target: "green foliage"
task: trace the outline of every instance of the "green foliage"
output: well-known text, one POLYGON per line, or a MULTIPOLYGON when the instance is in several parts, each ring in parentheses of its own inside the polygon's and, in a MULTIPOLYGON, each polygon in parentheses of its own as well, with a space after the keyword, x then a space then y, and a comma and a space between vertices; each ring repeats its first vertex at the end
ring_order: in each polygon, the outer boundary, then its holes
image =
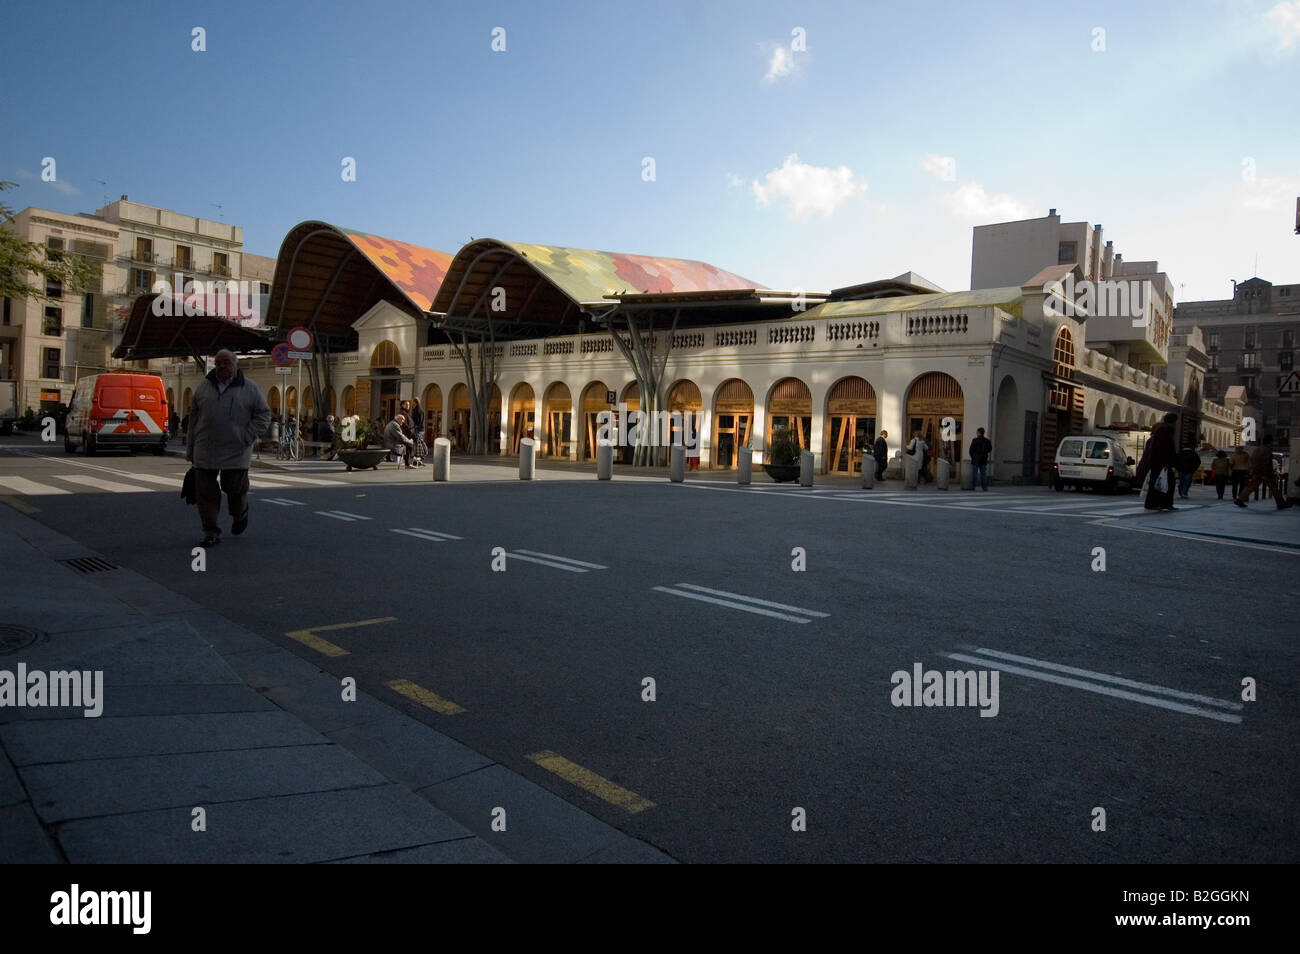
MULTIPOLYGON (((54 300, 45 294, 47 283, 54 281, 61 283, 66 291, 75 294, 81 293, 102 277, 102 264, 80 255, 66 251, 51 250, 42 244, 26 240, 11 227, 15 219, 14 211, 0 202, 0 297, 24 300, 29 298, 41 301, 54 300), (37 278, 34 282, 29 279, 33 272, 37 278)), ((0 181, 0 191, 16 187, 12 182, 0 181)))
POLYGON ((780 466, 799 463, 800 449, 793 433, 789 428, 774 431, 770 447, 771 464, 780 466))
POLYGON ((380 443, 380 436, 374 429, 369 421, 362 416, 358 415, 353 417, 345 417, 336 424, 333 446, 335 450, 348 449, 363 449, 370 445, 380 443), (345 440, 345 434, 349 433, 353 436, 354 440, 345 440))

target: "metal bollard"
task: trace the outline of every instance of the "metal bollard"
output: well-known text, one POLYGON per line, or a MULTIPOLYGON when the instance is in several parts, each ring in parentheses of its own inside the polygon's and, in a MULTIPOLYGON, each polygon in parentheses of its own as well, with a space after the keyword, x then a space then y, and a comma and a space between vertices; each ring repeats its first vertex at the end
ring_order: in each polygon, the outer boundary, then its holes
POLYGON ((613 444, 607 439, 602 439, 598 442, 597 453, 597 480, 610 480, 612 476, 613 454, 613 444))
POLYGON ((875 472, 876 468, 876 462, 874 458, 869 458, 864 455, 862 461, 862 485, 863 489, 873 489, 876 482, 875 472))
POLYGON ((939 458, 936 464, 936 489, 944 491, 948 490, 951 477, 951 462, 944 458, 939 458))
POLYGON ((739 485, 750 485, 752 477, 753 457, 753 451, 749 448, 740 448, 738 452, 737 463, 737 480, 739 485))
POLYGON ((531 438, 524 438, 520 441, 519 464, 519 476, 521 480, 530 480, 534 479, 536 441, 531 438))
POLYGON ((450 462, 451 444, 449 439, 441 437, 434 440, 433 469, 432 477, 434 481, 448 481, 450 477, 450 462))
POLYGON ((670 480, 673 482, 683 482, 685 471, 685 449, 683 445, 679 444, 675 444, 670 447, 670 480))
POLYGON ((903 457, 904 467, 904 488, 908 490, 914 490, 918 489, 919 472, 919 466, 915 457, 911 455, 906 455, 903 457))
POLYGON ((800 485, 804 487, 812 487, 814 480, 814 456, 812 452, 807 450, 801 450, 800 455, 800 485))
POLYGON ((962 461, 960 472, 960 485, 962 490, 974 490, 975 467, 969 459, 962 461))

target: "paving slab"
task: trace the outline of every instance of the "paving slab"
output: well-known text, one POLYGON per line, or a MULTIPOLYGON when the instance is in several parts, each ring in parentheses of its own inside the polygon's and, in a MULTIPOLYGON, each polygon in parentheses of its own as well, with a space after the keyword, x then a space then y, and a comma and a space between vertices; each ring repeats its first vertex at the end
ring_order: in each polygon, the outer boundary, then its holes
POLYGON ((327 732, 328 737, 359 756, 389 777, 417 791, 446 780, 482 769, 495 763, 486 757, 453 739, 389 709, 385 716, 375 721, 327 732))
MULTIPOLYGON (((260 711, 277 710, 276 706, 241 683, 216 685, 193 684, 187 685, 148 685, 115 687, 107 697, 105 711, 112 717, 155 715, 260 711)), ((40 709, 0 707, 0 725, 24 722, 72 719, 86 722, 81 709, 44 707, 40 709)))
POLYGON ((332 864, 508 864, 512 861, 478 837, 471 837, 418 847, 336 860, 332 864))
POLYGON ((29 804, 23 803, 0 807, 0 859, 5 864, 57 864, 63 861, 29 804))

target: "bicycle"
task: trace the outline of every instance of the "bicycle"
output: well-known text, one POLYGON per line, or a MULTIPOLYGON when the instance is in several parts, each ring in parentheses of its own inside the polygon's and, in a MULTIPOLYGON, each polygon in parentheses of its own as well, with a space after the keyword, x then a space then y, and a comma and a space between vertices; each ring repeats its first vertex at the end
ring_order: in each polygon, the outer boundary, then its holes
POLYGON ((279 460, 297 461, 301 459, 302 451, 302 442, 295 428, 287 428, 282 436, 277 448, 279 460))

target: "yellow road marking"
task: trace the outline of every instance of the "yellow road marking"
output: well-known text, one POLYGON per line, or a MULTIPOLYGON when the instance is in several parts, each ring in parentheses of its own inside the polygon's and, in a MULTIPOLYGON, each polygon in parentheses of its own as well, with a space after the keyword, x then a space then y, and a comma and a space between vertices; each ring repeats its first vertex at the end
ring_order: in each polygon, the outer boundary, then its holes
POLYGON ((41 512, 39 509, 15 497, 8 495, 0 495, 0 500, 21 512, 29 515, 41 512))
POLYGON ((552 751, 548 750, 527 756, 530 760, 574 785, 633 814, 654 807, 654 803, 574 763, 552 751))
POLYGON ((338 630, 395 621, 396 617, 384 617, 360 621, 319 626, 288 632, 285 635, 329 657, 338 657, 349 654, 349 651, 315 635, 319 632, 338 630))
POLYGON ((462 713, 466 709, 451 701, 443 698, 429 690, 407 680, 391 680, 386 685, 395 691, 429 708, 442 714, 451 715, 462 713))

